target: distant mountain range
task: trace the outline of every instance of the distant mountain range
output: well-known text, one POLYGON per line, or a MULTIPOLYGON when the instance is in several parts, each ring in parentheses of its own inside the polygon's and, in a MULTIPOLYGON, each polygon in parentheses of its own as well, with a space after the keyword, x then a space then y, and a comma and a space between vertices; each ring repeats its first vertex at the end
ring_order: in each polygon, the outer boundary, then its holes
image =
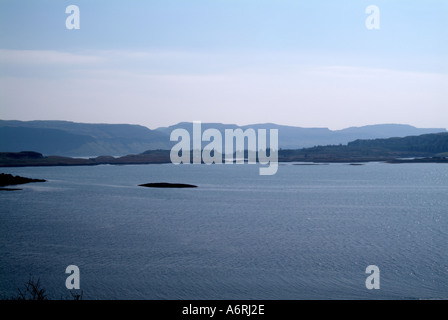
POLYGON ((119 156, 140 153, 149 149, 170 149, 169 138, 166 134, 137 125, 121 124, 89 124, 64 121, 8 121, 0 120, 0 151, 12 152, 25 151, 37 151, 45 155, 84 156, 93 156, 106 155, 119 156))
MULTIPOLYGON (((175 142, 170 142, 170 133, 177 128, 184 128, 192 134, 192 123, 183 122, 169 127, 163 127, 152 130, 144 126, 125 124, 90 124, 65 121, 28 121, 0 120, 0 152, 36 151, 46 155, 56 155, 82 157, 89 157, 105 155, 120 156, 131 154, 138 154, 148 150, 169 150, 175 142)), ((383 124, 349 128, 341 130, 331 130, 327 128, 307 128, 279 125, 270 123, 239 126, 232 124, 210 123, 202 123, 202 131, 211 128, 218 129, 224 137, 224 130, 240 128, 244 130, 249 128, 258 129, 278 129, 279 139, 279 149, 297 149, 318 146, 346 144, 359 139, 371 139, 412 136, 433 133, 447 132, 446 128, 417 128, 409 125, 395 124, 383 124)))

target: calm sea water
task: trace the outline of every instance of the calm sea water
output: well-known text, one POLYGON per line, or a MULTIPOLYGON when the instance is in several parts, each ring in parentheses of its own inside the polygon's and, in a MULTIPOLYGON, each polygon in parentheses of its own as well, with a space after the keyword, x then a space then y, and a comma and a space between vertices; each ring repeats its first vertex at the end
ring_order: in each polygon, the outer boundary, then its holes
POLYGON ((0 297, 12 297, 30 277, 39 278, 51 299, 69 298, 65 283, 65 268, 72 264, 79 266, 84 299, 448 299, 448 166, 441 164, 398 164, 370 163, 359 166, 341 164, 319 165, 281 165, 275 176, 260 176, 256 165, 157 165, 27 168, 3 168, 2 172, 34 178, 43 178, 49 181, 20 186, 22 191, 0 192, 0 297), (137 186, 149 182, 174 182, 197 184, 197 189, 152 189, 137 186), (380 290, 368 290, 365 285, 367 265, 377 265, 380 270, 380 290))

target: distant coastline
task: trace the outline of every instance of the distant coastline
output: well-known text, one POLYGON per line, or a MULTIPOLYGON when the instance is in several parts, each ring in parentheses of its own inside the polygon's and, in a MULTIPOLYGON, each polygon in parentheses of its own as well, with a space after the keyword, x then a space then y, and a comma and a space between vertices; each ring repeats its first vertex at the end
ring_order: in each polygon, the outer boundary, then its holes
MULTIPOLYGON (((149 164, 164 164, 171 163, 170 158, 170 150, 157 150, 135 155, 129 155, 121 157, 103 156, 92 158, 77 158, 57 156, 45 156, 36 152, 0 153, 0 167, 22 167, 63 166, 85 166, 108 165, 126 165, 149 164)), ((448 157, 430 155, 406 158, 396 153, 373 155, 351 154, 309 154, 302 150, 279 150, 278 162, 300 162, 312 164, 315 163, 346 163, 355 164, 371 162, 384 162, 393 164, 402 163, 448 163, 448 157)))
MULTIPOLYGON (((373 139, 359 139, 345 144, 320 146, 298 149, 278 149, 278 162, 330 163, 351 163, 374 162, 401 163, 448 163, 448 133, 435 133, 399 138, 373 139)), ((142 153, 115 157, 107 155, 88 158, 79 158, 55 155, 45 156, 41 153, 34 151, 10 152, 0 152, 0 167, 50 166, 83 166, 102 165, 106 164, 113 165, 158 164, 171 163, 170 154, 171 150, 161 149, 159 150, 149 150, 142 153)), ((245 150, 245 159, 248 159, 249 151, 245 150)), ((192 152, 190 151, 190 159, 192 159, 192 152)), ((271 153, 268 148, 267 153, 271 153)))

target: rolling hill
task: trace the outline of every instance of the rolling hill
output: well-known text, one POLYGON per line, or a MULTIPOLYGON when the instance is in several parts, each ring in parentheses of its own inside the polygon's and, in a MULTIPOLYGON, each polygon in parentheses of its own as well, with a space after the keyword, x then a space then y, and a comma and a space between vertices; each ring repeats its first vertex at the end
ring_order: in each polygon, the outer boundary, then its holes
POLYGON ((170 149, 169 137, 164 134, 139 125, 119 124, 89 124, 64 121, 8 121, 0 120, 0 151, 8 152, 37 151, 46 155, 56 155, 86 157, 91 156, 109 155, 118 156, 129 154, 135 154, 150 149, 170 149))
MULTIPOLYGON (((118 156, 141 153, 148 150, 169 150, 175 142, 170 142, 170 133, 177 128, 184 128, 192 134, 192 123, 183 122, 169 127, 163 127, 152 130, 144 126, 127 124, 92 124, 63 121, 28 121, 0 120, 0 152, 36 151, 46 155, 55 155, 75 157, 92 157, 105 155, 118 156)), ((431 133, 446 132, 445 128, 417 128, 409 125, 393 124, 384 124, 349 128, 341 130, 331 130, 327 128, 306 128, 280 125, 268 123, 239 126, 233 124, 211 123, 202 123, 202 130, 213 128, 217 129, 224 135, 224 130, 240 128, 244 130, 249 128, 258 129, 278 129, 279 137, 279 149, 297 149, 318 146, 346 144, 357 139, 371 139, 412 136, 431 133)))

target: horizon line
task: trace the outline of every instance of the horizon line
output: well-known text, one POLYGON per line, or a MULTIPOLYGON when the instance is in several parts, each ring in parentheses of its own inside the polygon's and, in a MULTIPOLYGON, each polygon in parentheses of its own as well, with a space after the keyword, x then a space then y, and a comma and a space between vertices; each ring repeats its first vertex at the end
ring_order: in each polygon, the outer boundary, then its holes
MULTIPOLYGON (((230 123, 216 122, 204 122, 197 120, 203 124, 213 124, 233 126, 240 127, 246 127, 264 125, 273 125, 277 126, 294 128, 313 129, 327 129, 330 131, 340 131, 353 128, 358 128, 376 126, 407 126, 412 127, 418 129, 443 129, 448 132, 448 127, 419 127, 415 125, 404 123, 394 123, 390 122, 370 124, 360 125, 354 125, 346 127, 339 129, 331 129, 330 127, 316 126, 309 126, 291 125, 281 124, 270 122, 264 122, 245 124, 230 123)), ((152 128, 143 124, 135 123, 115 122, 117 123, 97 122, 83 122, 71 120, 48 120, 50 119, 42 120, 29 120, 7 119, 0 119, 0 121, 34 122, 63 122, 79 124, 102 125, 128 125, 139 126, 144 127, 150 130, 155 130, 172 127, 181 124, 192 124, 197 121, 182 121, 166 126, 160 126, 152 128)))

